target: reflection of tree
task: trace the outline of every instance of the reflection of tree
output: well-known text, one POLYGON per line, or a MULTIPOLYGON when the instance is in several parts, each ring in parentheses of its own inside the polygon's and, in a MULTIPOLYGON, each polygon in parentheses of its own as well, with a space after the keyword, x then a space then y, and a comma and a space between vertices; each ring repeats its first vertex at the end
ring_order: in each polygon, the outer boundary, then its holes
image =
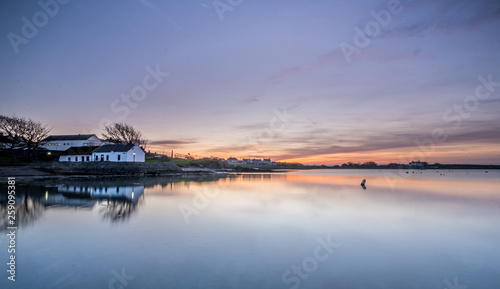
MULTIPOLYGON (((22 199, 18 196, 16 199, 16 215, 15 224, 18 228, 26 226, 32 224, 44 213, 45 207, 34 199, 32 196, 28 195, 28 192, 26 191, 22 199)), ((8 211, 8 203, 3 204, 3 202, 0 206, 0 231, 4 231, 7 230, 7 227, 13 227, 9 224, 8 211)))
POLYGON ((101 206, 102 206, 99 210, 99 214, 101 214, 103 220, 109 220, 112 222, 126 222, 135 211, 137 207, 143 203, 143 199, 144 195, 141 195, 138 200, 135 204, 127 200, 120 200, 106 199, 101 202, 101 206))

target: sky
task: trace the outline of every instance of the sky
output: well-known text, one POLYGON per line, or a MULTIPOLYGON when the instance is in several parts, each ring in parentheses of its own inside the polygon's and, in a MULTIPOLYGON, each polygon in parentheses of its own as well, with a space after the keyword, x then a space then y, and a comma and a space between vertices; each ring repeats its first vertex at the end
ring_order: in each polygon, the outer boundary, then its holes
POLYGON ((495 0, 444 0, 326 1, 201 0, 167 1, 152 0, 100 1, 57 0, 21 1, 8 0, 0 2, 0 114, 23 116, 48 124, 52 134, 101 134, 103 125, 115 122, 125 122, 140 130, 149 141, 147 150, 201 156, 269 158, 274 160, 328 165, 348 162, 407 163, 415 159, 435 163, 500 164, 500 2, 495 0))

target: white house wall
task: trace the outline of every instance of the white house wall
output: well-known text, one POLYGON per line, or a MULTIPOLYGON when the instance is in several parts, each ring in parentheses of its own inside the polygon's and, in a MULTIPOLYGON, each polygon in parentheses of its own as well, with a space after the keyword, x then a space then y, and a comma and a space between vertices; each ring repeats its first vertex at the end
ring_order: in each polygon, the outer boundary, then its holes
POLYGON ((145 153, 140 147, 136 146, 131 149, 127 152, 94 152, 92 155, 94 161, 98 161, 121 162, 145 162, 145 153), (135 157, 133 156, 135 151, 135 157), (117 157, 120 156, 120 159, 117 157))
POLYGON ((131 162, 145 162, 145 154, 143 150, 138 146, 134 146, 132 149, 127 152, 127 160, 131 162), (134 156, 134 151, 135 153, 135 159, 134 156))
POLYGON ((95 153, 95 151, 92 155, 94 161, 101 161, 120 162, 127 162, 127 153, 125 152, 105 152, 99 153, 101 152, 95 153))
POLYGON ((59 158, 59 162, 88 162, 93 160, 91 155, 61 155, 59 158), (82 161, 82 156, 85 159, 82 161), (88 156, 88 161, 87 159, 88 156))

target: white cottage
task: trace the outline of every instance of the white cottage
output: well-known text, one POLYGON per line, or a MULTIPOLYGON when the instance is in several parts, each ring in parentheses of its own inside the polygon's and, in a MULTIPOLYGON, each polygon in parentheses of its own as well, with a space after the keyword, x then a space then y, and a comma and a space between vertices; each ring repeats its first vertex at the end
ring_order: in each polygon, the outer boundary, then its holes
POLYGON ((102 145, 94 150, 92 154, 93 161, 99 161, 122 162, 145 162, 145 153, 143 149, 139 147, 137 143, 133 144, 129 144, 125 145, 121 144, 108 144, 102 145))
POLYGON ((71 147, 100 146, 103 142, 94 134, 80 134, 76 135, 52 135, 46 138, 42 142, 42 147, 48 150, 53 151, 65 151, 71 147))
POLYGON ((94 150, 98 148, 98 146, 85 146, 83 147, 72 147, 63 152, 60 156, 59 159, 60 162, 86 162, 93 161, 93 159, 92 154, 94 150))

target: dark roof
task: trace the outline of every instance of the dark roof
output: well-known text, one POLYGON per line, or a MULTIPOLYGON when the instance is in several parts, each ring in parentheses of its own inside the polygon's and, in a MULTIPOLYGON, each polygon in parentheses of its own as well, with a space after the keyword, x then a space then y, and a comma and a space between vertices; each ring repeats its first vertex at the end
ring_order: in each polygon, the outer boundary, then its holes
POLYGON ((92 152, 99 146, 84 146, 82 147, 71 147, 62 153, 61 155, 92 155, 92 152))
POLYGON ((102 145, 95 150, 94 152, 98 153, 117 152, 127 152, 134 147, 134 144, 129 144, 125 145, 121 144, 110 144, 106 145, 102 145))
POLYGON ((79 134, 77 135, 51 135, 44 139, 44 141, 52 141, 71 140, 86 140, 92 137, 93 136, 98 137, 94 134, 79 134))

